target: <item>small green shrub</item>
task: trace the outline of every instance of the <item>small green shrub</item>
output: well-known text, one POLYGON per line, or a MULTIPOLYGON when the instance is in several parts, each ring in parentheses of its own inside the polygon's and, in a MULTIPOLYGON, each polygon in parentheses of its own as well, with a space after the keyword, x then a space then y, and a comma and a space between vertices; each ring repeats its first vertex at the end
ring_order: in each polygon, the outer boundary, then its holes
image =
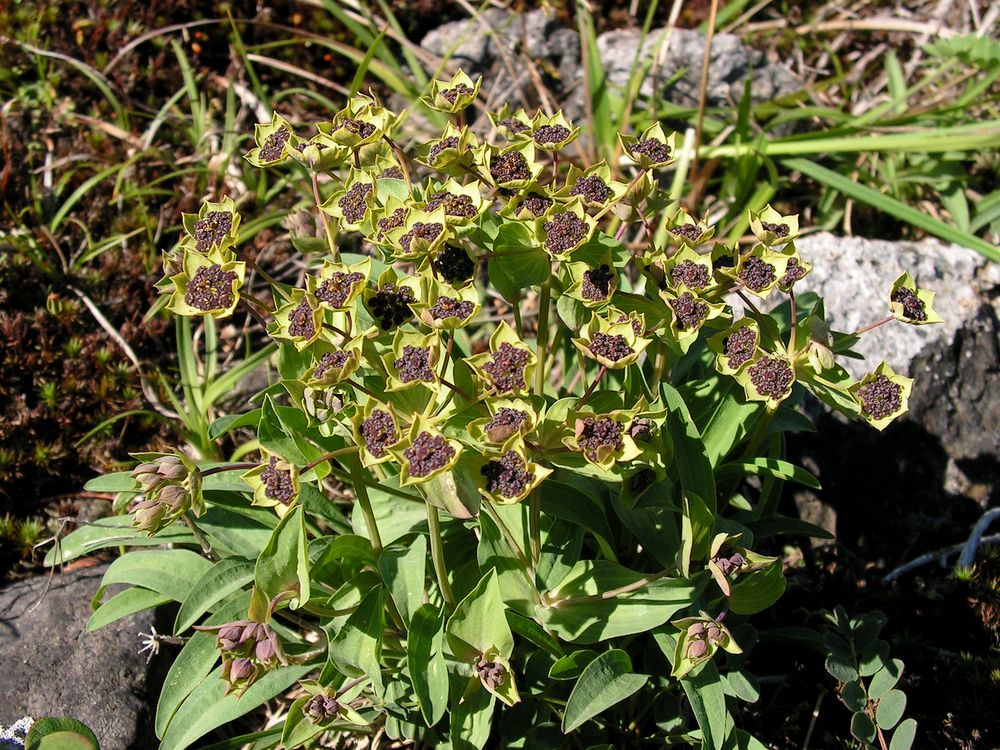
MULTIPOLYGON (((134 471, 98 478, 89 488, 116 493, 125 515, 77 530, 48 555, 49 564, 112 545, 171 548, 131 550, 111 564, 103 583, 132 586, 97 606, 90 628, 170 600, 180 602, 175 637, 194 629, 173 665, 159 702, 155 726, 165 749, 178 750, 274 697, 293 691, 283 727, 250 736, 258 747, 301 747, 328 731, 375 733, 441 747, 626 747, 650 740, 718 748, 759 748, 763 745, 736 726, 742 702, 756 702, 759 691, 747 663, 758 637, 751 616, 773 605, 784 592, 779 537, 825 532, 777 512, 784 481, 818 487, 815 477, 783 459, 783 434, 812 427, 794 406, 806 390, 838 410, 882 428, 905 411, 911 381, 882 364, 857 383, 837 363, 862 333, 831 332, 817 296, 795 293, 812 266, 797 252, 798 221, 769 207, 749 219, 756 241, 745 249, 716 242, 709 222, 686 214, 658 186, 677 156, 675 140, 658 126, 620 139, 627 164, 576 164, 556 155, 580 133, 560 115, 501 112, 488 135, 465 124, 464 113, 478 93, 478 83, 463 75, 433 84, 423 104, 452 117, 444 134, 406 154, 393 138, 400 116, 360 94, 306 140, 279 116, 259 127, 247 161, 266 169, 297 162, 306 175, 328 245, 297 287, 274 281, 239 244, 240 217, 233 200, 210 203, 184 221, 186 236, 165 258, 165 306, 180 316, 224 318, 243 305, 275 341, 278 381, 252 398, 254 409, 215 420, 207 438, 235 437, 239 457, 260 453, 258 461, 209 463, 182 452, 141 455, 134 471), (667 226, 665 245, 650 245, 653 224, 667 226), (788 300, 768 314, 756 304, 779 296, 788 300), (247 283, 251 275, 268 283, 263 295, 247 283)), ((914 324, 935 322, 930 296, 904 275, 887 294, 888 318, 914 324)))

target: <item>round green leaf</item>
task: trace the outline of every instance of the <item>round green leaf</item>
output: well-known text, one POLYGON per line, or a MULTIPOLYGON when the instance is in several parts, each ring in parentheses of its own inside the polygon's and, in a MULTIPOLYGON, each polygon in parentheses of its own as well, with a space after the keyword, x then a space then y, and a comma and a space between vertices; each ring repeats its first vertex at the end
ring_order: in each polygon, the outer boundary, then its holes
POLYGON ((881 669, 885 664, 888 657, 889 649, 888 643, 880 639, 876 639, 869 644, 864 650, 859 661, 859 673, 864 676, 869 676, 873 675, 881 669))
POLYGON ((917 723, 914 719, 910 718, 900 723, 893 733, 889 748, 889 750, 910 750, 915 737, 917 727, 917 723))
POLYGON ((903 662, 898 659, 894 659, 889 662, 880 670, 876 672, 869 683, 868 694, 872 700, 878 700, 893 688, 895 687, 903 672, 903 662))
POLYGON ((862 711, 867 704, 867 696, 860 681, 848 682, 843 689, 841 697, 846 706, 853 712, 862 711))
POLYGON ((900 690, 894 689, 889 691, 879 700, 876 712, 876 719, 878 726, 884 730, 892 729, 900 720, 905 710, 907 700, 905 694, 900 690))
POLYGON ((25 740, 25 750, 99 750, 98 740, 91 730, 84 724, 74 719, 67 717, 48 717, 36 721, 32 726, 25 740))
POLYGON ((840 656, 832 655, 827 658, 825 665, 828 672, 839 681, 843 683, 848 683, 856 681, 859 676, 858 672, 852 663, 840 656))
POLYGON ((600 713, 635 693, 646 684, 650 676, 633 673, 630 659, 624 651, 613 649, 600 655, 587 666, 569 697, 563 719, 563 733, 569 733, 600 713))
POLYGON ((876 733, 876 728, 870 717, 865 712, 856 712, 852 717, 850 728, 852 735, 859 740, 866 742, 873 740, 876 733))

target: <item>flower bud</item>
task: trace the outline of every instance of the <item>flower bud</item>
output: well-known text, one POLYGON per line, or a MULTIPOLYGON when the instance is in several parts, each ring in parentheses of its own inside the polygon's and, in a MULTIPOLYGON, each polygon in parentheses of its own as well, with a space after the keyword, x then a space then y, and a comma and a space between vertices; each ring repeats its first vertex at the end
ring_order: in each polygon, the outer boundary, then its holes
POLYGON ((318 694, 312 696, 303 706, 303 713, 315 723, 325 722, 337 718, 340 707, 339 703, 334 697, 318 694))
POLYGON ((703 640, 692 640, 687 647, 687 658, 694 660, 701 658, 708 652, 708 644, 703 640))

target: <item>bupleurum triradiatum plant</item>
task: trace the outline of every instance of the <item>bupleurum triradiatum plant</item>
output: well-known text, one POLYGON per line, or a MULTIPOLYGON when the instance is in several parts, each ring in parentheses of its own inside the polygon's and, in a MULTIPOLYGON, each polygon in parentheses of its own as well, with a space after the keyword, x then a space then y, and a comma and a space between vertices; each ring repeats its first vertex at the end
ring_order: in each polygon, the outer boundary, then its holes
POLYGON ((798 219, 769 207, 750 214, 751 242, 721 243, 707 220, 689 215, 660 188, 677 155, 676 140, 658 125, 620 139, 620 163, 583 164, 569 150, 581 131, 560 114, 505 112, 468 122, 480 85, 462 73, 434 83, 421 104, 449 119, 442 136, 407 147, 397 142, 400 114, 361 94, 309 134, 279 116, 258 127, 250 163, 300 176, 327 247, 305 256, 306 272, 297 286, 275 281, 240 239, 240 213, 229 197, 184 218, 184 237, 166 254, 163 290, 171 313, 222 319, 245 307, 273 341, 276 378, 239 413, 216 420, 210 438, 243 440, 235 462, 208 465, 184 450, 142 456, 133 472, 100 479, 129 513, 98 546, 162 538, 170 549, 130 551, 112 565, 110 581, 134 584, 128 611, 173 599, 181 603, 174 635, 187 638, 164 688, 155 725, 165 747, 177 750, 272 697, 288 694, 283 728, 254 747, 304 747, 325 731, 359 732, 452 747, 575 747, 697 740, 708 747, 760 747, 738 728, 741 701, 755 701, 759 689, 746 667, 758 637, 751 616, 773 604, 784 591, 780 534, 822 532, 776 513, 783 480, 817 486, 812 475, 782 459, 783 434, 808 422, 795 408, 805 392, 880 429, 905 412, 911 381, 882 364, 856 383, 837 362, 866 330, 894 319, 915 325, 937 322, 930 295, 904 274, 886 295, 890 316, 850 335, 830 331, 821 299, 801 289, 812 267, 797 251, 798 219), (163 582, 130 570, 163 570, 163 582))

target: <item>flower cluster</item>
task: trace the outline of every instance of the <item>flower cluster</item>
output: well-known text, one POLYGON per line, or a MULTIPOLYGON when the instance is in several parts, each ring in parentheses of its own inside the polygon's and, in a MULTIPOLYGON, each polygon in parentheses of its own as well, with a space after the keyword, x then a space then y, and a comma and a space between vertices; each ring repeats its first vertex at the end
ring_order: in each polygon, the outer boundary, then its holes
POLYGON ((140 493, 131 498, 129 509, 135 526, 152 536, 188 512, 200 517, 204 510, 201 474, 196 465, 183 453, 155 453, 133 454, 141 462, 130 472, 137 485, 140 493))
POLYGON ((216 637, 216 645, 222 656, 223 664, 222 678, 227 682, 227 693, 234 693, 240 696, 253 684, 271 669, 287 662, 277 635, 271 627, 264 623, 247 620, 241 620, 217 626, 200 626, 195 629, 207 632, 214 632, 216 637))

